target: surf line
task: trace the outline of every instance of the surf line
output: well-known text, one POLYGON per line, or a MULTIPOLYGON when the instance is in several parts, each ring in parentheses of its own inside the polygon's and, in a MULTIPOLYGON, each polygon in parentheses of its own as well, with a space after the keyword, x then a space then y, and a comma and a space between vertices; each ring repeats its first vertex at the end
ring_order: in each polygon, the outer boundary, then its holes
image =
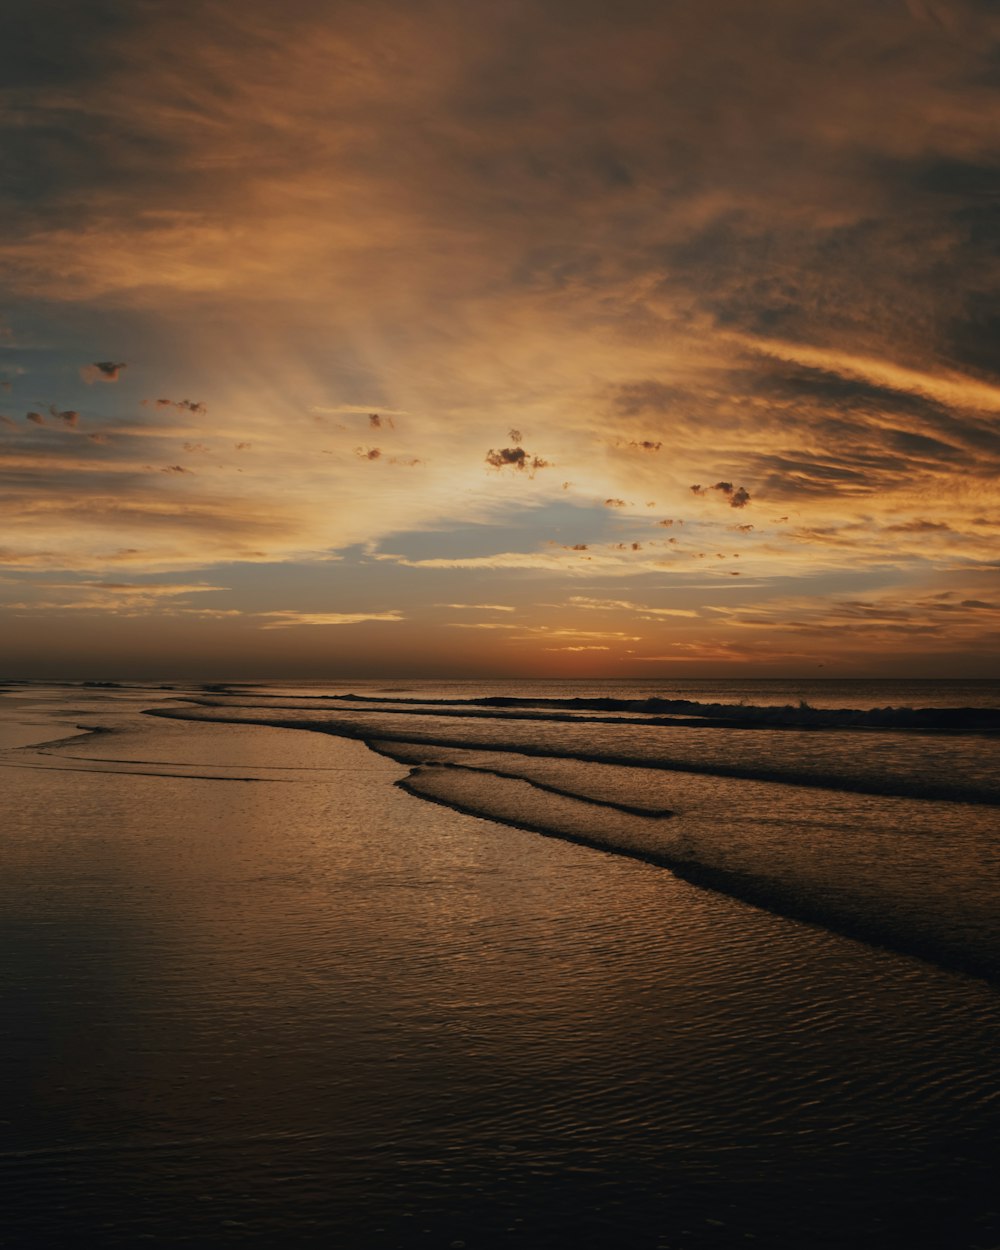
MULTIPOLYGON (((421 788, 421 778, 455 769, 455 765, 430 763, 410 766, 409 774, 393 784, 411 796, 465 815, 517 830, 564 841, 592 850, 636 860, 668 871, 691 886, 758 908, 780 918, 803 924, 901 956, 915 958, 949 971, 1000 984, 1000 961, 993 952, 943 945, 931 934, 914 933, 894 927, 878 917, 867 920, 857 914, 828 909, 776 883, 748 873, 721 868, 670 851, 637 846, 549 824, 519 812, 516 819, 491 810, 488 803, 476 804, 457 796, 446 796, 421 788)), ((563 792, 563 796, 589 806, 590 800, 563 792)), ((492 770, 458 765, 466 771, 492 774, 492 770)), ((532 784, 520 776, 503 779, 532 784)))

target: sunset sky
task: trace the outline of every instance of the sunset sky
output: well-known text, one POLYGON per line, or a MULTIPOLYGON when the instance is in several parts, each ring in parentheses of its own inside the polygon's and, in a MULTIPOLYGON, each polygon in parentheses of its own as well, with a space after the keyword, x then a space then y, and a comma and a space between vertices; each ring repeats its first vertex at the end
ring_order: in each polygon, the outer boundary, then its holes
POLYGON ((252 678, 380 676, 1000 676, 1000 105, 1000 10, 981 0, 245 0, 6 0, 0 15, 0 267, 1 677, 252 678))

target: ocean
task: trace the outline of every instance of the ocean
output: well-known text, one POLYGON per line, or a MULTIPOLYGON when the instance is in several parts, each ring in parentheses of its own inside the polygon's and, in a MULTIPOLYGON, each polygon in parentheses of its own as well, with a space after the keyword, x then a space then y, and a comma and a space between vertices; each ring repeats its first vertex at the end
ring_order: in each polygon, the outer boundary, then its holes
POLYGON ((9 683, 0 690, 0 784, 3 796, 0 986, 6 1021, 0 1041, 9 1086, 0 1118, 0 1245, 318 1245, 350 1248, 473 1247, 913 1247, 986 1250, 1000 1243, 996 1172, 1000 1123, 1000 682, 693 681, 655 682, 350 682, 181 687, 9 683))

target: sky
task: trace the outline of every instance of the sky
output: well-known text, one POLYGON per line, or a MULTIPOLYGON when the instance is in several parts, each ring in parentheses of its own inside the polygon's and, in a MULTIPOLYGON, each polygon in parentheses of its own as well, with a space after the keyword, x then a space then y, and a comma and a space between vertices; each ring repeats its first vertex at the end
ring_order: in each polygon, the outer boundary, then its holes
POLYGON ((579 677, 1000 676, 1000 102, 1000 9, 985 0, 266 0, 6 0, 0 15, 0 678, 163 679, 579 677))

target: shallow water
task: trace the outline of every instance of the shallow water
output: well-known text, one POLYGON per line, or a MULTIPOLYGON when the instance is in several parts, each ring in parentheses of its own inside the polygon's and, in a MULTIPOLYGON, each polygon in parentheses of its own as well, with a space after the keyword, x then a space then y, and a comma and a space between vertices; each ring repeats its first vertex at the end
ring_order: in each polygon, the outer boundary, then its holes
POLYGON ((888 729, 744 728, 675 723, 637 714, 625 719, 564 717, 562 697, 517 709, 470 706, 464 690, 459 703, 405 705, 320 697, 197 696, 163 715, 199 720, 282 725, 360 738, 402 763, 425 766, 407 784, 410 792, 474 814, 651 860, 693 880, 790 916, 1000 980, 1000 734, 888 729), (672 816, 656 823, 635 814, 636 797, 672 816))
MULTIPOLYGON (((5 821, 0 899, 0 994, 11 1008, 1 1044, 12 1081, 1 1126, 6 1245, 299 1244, 353 1247, 766 1246, 992 1247, 1000 1238, 993 1169, 1000 1118, 1000 1001, 991 985, 692 885, 665 868, 425 802, 397 787, 427 745, 380 741, 402 764, 331 733, 147 718, 138 711, 175 695, 47 691, 0 697, 0 715, 52 724, 61 740, 79 723, 104 733, 0 752, 5 821)), ((996 809, 528 756, 437 747, 423 783, 447 803, 461 800, 531 826, 560 818, 576 836, 587 798, 674 813, 649 816, 585 806, 591 832, 669 841, 681 831, 698 855, 730 856, 728 867, 797 861, 790 819, 810 831, 795 872, 830 890, 856 888, 867 864, 873 889, 895 837, 929 857, 921 873, 934 886, 935 842, 988 850, 996 809)), ((953 883, 939 897, 954 909, 953 883)))

